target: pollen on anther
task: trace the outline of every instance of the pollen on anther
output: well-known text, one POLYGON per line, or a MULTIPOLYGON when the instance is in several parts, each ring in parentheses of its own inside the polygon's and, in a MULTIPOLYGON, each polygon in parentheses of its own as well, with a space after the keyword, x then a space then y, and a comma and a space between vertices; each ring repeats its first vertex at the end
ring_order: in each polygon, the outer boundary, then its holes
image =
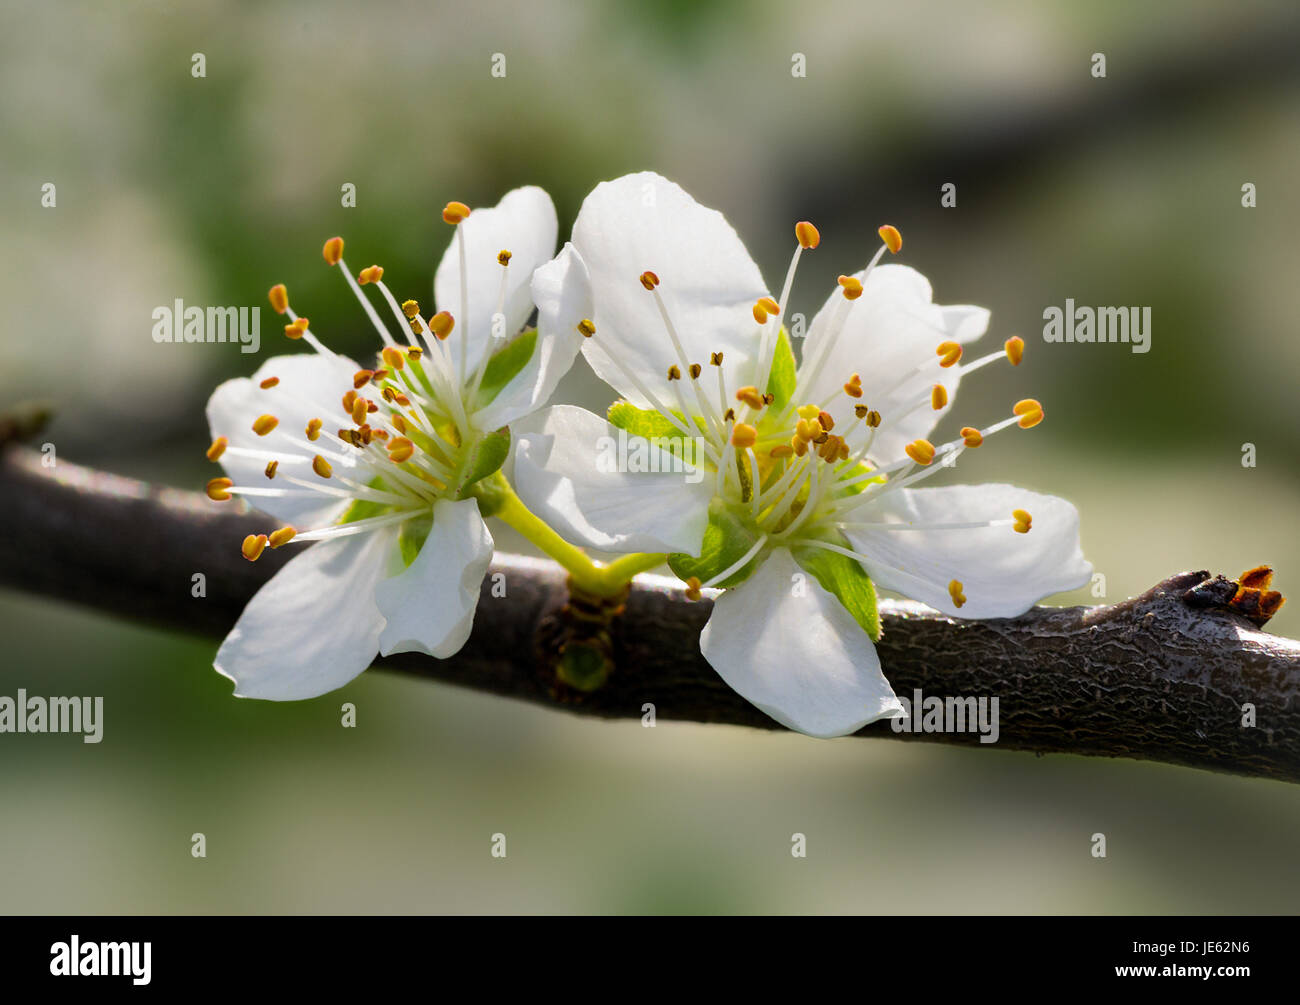
POLYGON ((271 305, 277 314, 284 314, 288 308, 288 302, 287 289, 284 284, 277 284, 269 290, 268 297, 271 305))
POLYGON ((948 393, 946 387, 941 384, 936 384, 932 386, 931 397, 931 405, 933 410, 939 410, 946 406, 948 402, 948 393))
POLYGON ((378 265, 373 265, 362 270, 358 276, 358 280, 361 285, 373 283, 377 283, 381 280, 384 271, 382 267, 378 265))
POLYGON ((497 260, 500 265, 504 267, 508 265, 512 257, 512 253, 506 249, 502 249, 497 256, 497 260))
POLYGON ((323 424, 321 418, 311 418, 305 429, 305 434, 310 441, 315 441, 320 435, 323 424))
POLYGON ((1013 366, 1018 366, 1022 359, 1025 345, 1024 340, 1018 336, 1013 336, 1004 342, 1004 348, 1007 358, 1013 366))
POLYGON ((795 231, 796 239, 801 248, 807 250, 814 249, 820 244, 820 235, 817 227, 808 221, 800 221, 796 224, 795 231))
POLYGON ((388 449, 389 459, 395 463, 403 463, 413 455, 415 448, 414 442, 405 437, 398 437, 390 442, 388 449))
POLYGON ((640 276, 640 281, 644 288, 649 291, 653 291, 660 283, 659 277, 653 271, 645 271, 640 276))
POLYGON ((689 372, 692 379, 698 379, 702 371, 701 365, 697 363, 692 363, 689 368, 689 372))
POLYGON ((676 365, 671 365, 667 371, 667 379, 670 381, 681 379, 681 373, 680 368, 676 365))
POLYGON ((794 452, 794 448, 789 444, 781 444, 769 450, 769 456, 776 458, 783 458, 791 456, 794 452))
POLYGON ((892 254, 896 254, 900 251, 902 243, 901 233, 891 225, 884 225, 877 229, 879 235, 892 254))
POLYGON ((933 461, 935 454, 935 448, 928 440, 919 439, 910 443, 905 447, 905 451, 909 458, 921 465, 928 465, 933 461))
POLYGON ((267 479, 272 479, 275 477, 278 467, 278 460, 272 459, 267 465, 264 472, 267 479))
POLYGON ((367 384, 374 376, 374 370, 363 369, 356 372, 353 376, 353 387, 358 390, 367 384))
POLYGON ((1012 514, 1014 522, 1013 529, 1018 533, 1024 534, 1029 532, 1032 526, 1032 516, 1028 511, 1021 509, 1015 509, 1012 514))
POLYGON ((723 362, 724 356, 722 352, 711 352, 710 363, 714 366, 721 366, 723 362))
POLYGON ((264 534, 254 535, 250 534, 242 541, 241 550, 244 557, 250 562, 255 561, 261 556, 268 542, 268 537, 264 534))
POLYGON ((271 548, 276 549, 290 542, 296 534, 296 529, 291 526, 284 526, 271 533, 268 537, 268 542, 271 548))
POLYGON ((850 380, 843 385, 843 389, 846 395, 853 398, 861 398, 863 394, 860 375, 855 373, 851 376, 850 380))
POLYGON ((212 442, 206 453, 206 458, 210 461, 216 462, 222 456, 229 444, 228 438, 224 436, 218 436, 212 442))
POLYGON ((323 257, 327 264, 331 266, 338 264, 342 257, 344 247, 344 243, 341 237, 336 236, 329 239, 324 243, 322 250, 323 257))
POLYGON ((936 354, 941 357, 939 365, 943 368, 951 367, 961 360, 963 353, 963 347, 955 341, 945 341, 936 346, 936 354))
POLYGON ((315 473, 322 478, 330 478, 332 474, 332 466, 320 455, 318 454, 313 457, 312 468, 315 473))
POLYGON ((584 318, 576 326, 580 334, 587 338, 593 337, 596 332, 595 324, 589 319, 584 318))
POLYGON ((442 217, 445 222, 452 225, 459 224, 470 215, 471 211, 467 205, 461 202, 456 201, 452 201, 447 203, 442 212, 442 217))
POLYGON ((739 423, 732 429, 731 443, 741 450, 752 447, 757 440, 757 429, 751 425, 744 423, 739 423))
POLYGON ((265 379, 259 383, 259 387, 263 389, 269 389, 274 387, 280 383, 280 378, 273 376, 265 379))
POLYGON ((208 497, 215 501, 225 501, 231 498, 228 489, 233 486, 233 481, 227 477, 219 477, 210 480, 207 484, 205 490, 208 497))
POLYGON ((965 605, 966 599, 963 585, 959 580, 953 579, 948 585, 948 591, 955 607, 960 608, 965 605))
POLYGON ((856 277, 841 275, 837 280, 842 289, 844 297, 849 300, 855 300, 862 296, 863 290, 862 284, 856 277))
POLYGON ((1020 417, 1018 425, 1026 429, 1031 428, 1041 422, 1044 417, 1044 412, 1041 404, 1036 399, 1024 399, 1013 405, 1013 414, 1020 417))
POLYGON ((755 410, 761 409, 764 405, 764 400, 762 395, 760 395, 756 387, 750 386, 746 386, 738 389, 735 394, 736 400, 740 401, 755 410))
POLYGON ((383 360, 392 371, 400 370, 404 368, 406 358, 401 350, 393 346, 387 346, 381 351, 381 356, 383 360))
POLYGON ((698 577, 692 576, 686 582, 686 587, 685 594, 688 600, 693 601, 698 601, 701 597, 701 582, 698 577))
POLYGON ((419 314, 420 310, 419 303, 411 298, 402 303, 401 307, 404 315, 410 320, 414 320, 419 314))
POLYGON ((452 315, 448 312, 444 311, 440 311, 431 318, 429 324, 430 329, 439 340, 444 340, 450 335, 455 325, 455 321, 452 315))
POLYGON ((982 433, 976 428, 967 426, 960 429, 960 434, 966 447, 972 448, 976 448, 982 445, 984 439, 982 433))
POLYGON ((252 425, 252 429, 258 436, 264 436, 274 430, 278 424, 278 420, 275 416, 268 414, 263 414, 256 419, 252 425))

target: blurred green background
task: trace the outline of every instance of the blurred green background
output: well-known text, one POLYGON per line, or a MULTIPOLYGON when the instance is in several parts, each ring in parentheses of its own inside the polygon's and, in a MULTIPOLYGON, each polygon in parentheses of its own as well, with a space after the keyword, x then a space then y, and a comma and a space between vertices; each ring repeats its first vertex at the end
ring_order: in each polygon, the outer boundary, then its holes
MULTIPOLYGON (((257 365, 231 345, 155 345, 150 314, 158 304, 259 304, 280 280, 331 345, 358 354, 371 348, 354 301, 318 256, 322 239, 342 232, 355 265, 380 261, 396 293, 424 299, 448 233, 437 212, 448 199, 490 205, 512 186, 535 182, 554 194, 564 235, 592 185, 630 170, 657 169, 730 218, 774 285, 788 260, 794 220, 817 221, 825 240, 802 272, 791 309, 814 312, 837 275, 861 266, 883 221, 902 229, 905 261, 929 275, 939 301, 990 306, 994 337, 1026 336, 1025 365, 985 370, 963 387, 951 431, 1031 393, 1046 403, 1048 422, 966 457, 948 481, 1008 480, 1071 498, 1082 510, 1084 545, 1114 602, 1192 566, 1230 573, 1271 562, 1284 592, 1300 583, 1295 527, 1299 339, 1293 303, 1300 210, 1300 21, 1293 1, 1172 3, 578 2, 512 3, 7 3, 0 13, 0 226, 6 238, 0 406, 39 396, 55 403, 59 457, 170 484, 199 486, 209 475, 203 405, 214 383, 257 365), (1084 305, 1151 305, 1154 349, 1042 343, 1042 310, 1069 297, 1084 305), (957 184, 957 208, 939 207, 944 182, 957 184), (1092 53, 1106 53, 1107 78, 1090 76, 1092 53), (45 182, 57 184, 57 209, 39 204, 45 182), (344 182, 357 185, 356 209, 339 205, 344 182), (792 54, 807 56, 807 78, 791 77, 792 54), (191 77, 191 54, 204 53, 207 77, 191 77), (1258 208, 1241 207, 1246 182, 1258 187, 1258 208), (1258 467, 1241 466, 1245 442, 1257 447, 1258 467), (506 55, 506 77, 490 75, 493 53, 506 55)), ((106 739, 0 735, 0 909, 9 912, 698 912, 1290 912, 1300 903, 1300 788, 1155 765, 850 739, 832 742, 718 726, 596 722, 425 682, 368 673, 339 693, 295 705, 235 701, 210 665, 216 641, 184 639, 10 592, 0 593, 0 694, 105 695, 106 739), (339 728, 342 701, 358 704, 358 729, 339 728), (1106 832, 1110 857, 1092 859, 1089 837, 1106 832), (208 858, 190 858, 190 834, 207 834, 208 858), (793 832, 808 835, 808 859, 790 857, 793 832), (488 854, 496 831, 508 837, 508 859, 488 854)), ((601 408, 610 396, 580 362, 556 396, 601 408)), ((1300 604, 1289 605, 1270 627, 1300 634, 1300 604)), ((263 357, 284 347, 264 310, 263 357)), ((1085 589, 1060 603, 1098 603, 1085 589)))

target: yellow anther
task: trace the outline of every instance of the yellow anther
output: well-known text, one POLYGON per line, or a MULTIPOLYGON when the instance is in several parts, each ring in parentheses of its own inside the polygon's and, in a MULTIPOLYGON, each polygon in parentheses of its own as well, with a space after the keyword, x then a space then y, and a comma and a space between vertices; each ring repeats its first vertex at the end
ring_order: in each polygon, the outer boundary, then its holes
POLYGON ((233 481, 227 477, 217 477, 209 481, 206 486, 206 493, 209 498, 215 501, 225 501, 231 498, 228 489, 233 486, 233 481))
POLYGON ((395 415, 390 418, 390 424, 400 433, 405 433, 407 430, 407 424, 405 419, 399 415, 395 415))
POLYGON ((865 418, 866 425, 871 428, 876 428, 880 426, 882 421, 881 415, 877 410, 869 410, 865 418))
POLYGON ((963 591, 964 587, 960 581, 953 579, 948 585, 948 591, 955 607, 960 608, 965 604, 966 600, 963 591))
POLYGON ((405 349, 408 358, 414 362, 418 362, 422 355, 423 349, 418 346, 410 346, 405 349))
POLYGON ((877 229, 879 235, 892 254, 897 254, 901 248, 902 242, 901 234, 896 228, 891 225, 884 225, 877 229))
POLYGON ((258 436, 265 436, 278 426, 278 420, 275 416, 268 414, 263 414, 256 419, 252 425, 252 429, 258 436))
POLYGON ((469 207, 462 202, 454 201, 447 203, 442 212, 442 217, 445 222, 452 225, 459 224, 470 215, 471 211, 469 207))
POLYGON ((344 243, 341 237, 336 236, 329 239, 324 243, 322 251, 323 257, 327 264, 331 266, 338 264, 342 257, 344 247, 344 243))
POLYGON ((640 276, 640 281, 644 288, 649 291, 653 291, 660 283, 659 277, 653 271, 645 271, 640 276))
POLYGON ((842 291, 845 298, 851 301, 855 300, 861 296, 863 291, 862 283, 855 277, 841 275, 838 279, 838 283, 842 287, 842 291))
POLYGON ((824 411, 819 411, 817 420, 822 429, 829 431, 834 428, 834 419, 830 414, 824 411))
POLYGON ((681 379, 681 371, 677 365, 671 365, 667 371, 667 379, 670 381, 681 379))
POLYGON ((1007 357, 1013 366, 1018 366, 1022 359, 1025 345, 1024 340, 1018 336, 1013 336, 1004 342, 1004 349, 1007 357))
POLYGON ((702 371, 701 365, 697 363, 692 363, 689 368, 689 372, 692 379, 698 379, 702 371))
POLYGON ((363 369, 356 372, 353 376, 353 387, 358 390, 370 382, 374 375, 374 371, 367 369, 363 369))
POLYGON ((823 431, 816 419, 801 419, 796 423, 795 436, 799 439, 805 441, 811 441, 816 439, 821 435, 823 431))
POLYGON ((935 454, 935 448, 928 440, 918 439, 908 444, 905 448, 905 452, 912 460, 921 465, 928 465, 933 461, 935 454))
POLYGON ((780 308, 776 301, 771 296, 765 296, 758 301, 758 304, 762 305, 766 311, 768 315, 773 316, 780 314, 780 308))
POLYGON ((272 376, 265 379, 259 383, 259 387, 263 389, 269 389, 274 387, 280 383, 280 378, 272 376))
POLYGON ((315 473, 322 478, 330 478, 332 474, 332 467, 320 454, 313 456, 312 468, 315 473))
POLYGON ((268 296, 271 305, 277 314, 284 314, 288 308, 288 302, 287 289, 284 284, 277 284, 270 289, 268 296))
POLYGON ((936 384, 932 386, 931 397, 931 406, 933 410, 939 410, 946 406, 948 402, 948 393, 945 386, 941 384, 936 384))
POLYGON ((358 280, 361 285, 380 282, 384 271, 382 267, 378 265, 373 265, 362 270, 358 276, 358 280))
POLYGON ((960 431, 965 446, 972 448, 976 448, 982 445, 984 438, 981 432, 976 428, 967 426, 962 428, 960 431))
POLYGON ((300 317, 293 322, 285 326, 284 331, 286 337, 295 340, 301 339, 303 335, 307 330, 309 324, 308 319, 300 317))
POLYGON ((381 353, 381 357, 390 370, 396 371, 404 369, 406 357, 399 348, 392 346, 386 346, 381 353))
POLYGON ((794 448, 788 444, 781 444, 770 449, 769 456, 776 458, 783 458, 791 456, 794 452, 794 448))
POLYGON ((816 418, 820 411, 820 409, 817 405, 809 403, 798 407, 795 412, 800 417, 806 419, 811 419, 816 418))
POLYGON ((685 594, 688 600, 697 601, 701 598, 701 582, 698 577, 692 576, 687 579, 685 594))
POLYGON ((261 556, 268 542, 268 537, 264 534, 254 535, 250 534, 242 541, 241 550, 244 557, 250 562, 255 561, 261 556))
POLYGON ((795 456, 802 457, 808 452, 808 441, 796 436, 791 439, 791 447, 795 456))
POLYGON ((284 526, 271 533, 268 538, 268 542, 271 548, 276 549, 290 542, 296 534, 296 529, 291 526, 284 526))
POLYGON ((732 408, 728 408, 724 413, 723 418, 724 422, 733 422, 735 419, 735 410, 732 408))
POLYGON ((429 320, 429 327, 433 334, 440 340, 445 340, 454 329, 455 321, 452 315, 445 311, 440 311, 429 320))
POLYGON ((266 477, 269 479, 274 479, 278 466, 278 460, 271 460, 267 465, 264 472, 266 477))
POLYGON ((759 394, 757 388, 752 386, 745 386, 738 389, 735 394, 736 400, 740 401, 755 410, 761 409, 765 404, 763 396, 759 394))
POLYGON ((220 458, 228 446, 229 442, 227 437, 223 436, 218 436, 212 442, 206 453, 207 460, 215 462, 220 458))
POLYGON ((863 394, 860 375, 855 373, 851 376, 850 380, 843 385, 843 389, 846 395, 852 398, 861 398, 863 394))
POLYGON ((381 383, 389 377, 391 372, 389 368, 380 368, 375 370, 372 379, 373 382, 377 384, 381 383))
POLYGON ((1012 514, 1014 521, 1013 529, 1018 533, 1028 533, 1032 526, 1032 517, 1030 513, 1022 509, 1015 509, 1012 514))
POLYGON ((762 325, 766 323, 768 319, 768 315, 761 302, 756 302, 752 310, 752 314, 757 324, 762 325))
POLYGON ((512 253, 509 250, 503 249, 497 254, 497 260, 500 265, 504 267, 508 265, 512 257, 512 253))
POLYGON ((357 392, 353 389, 349 389, 343 396, 341 400, 344 412, 351 413, 353 405, 357 398, 357 392))
POLYGON ((939 366, 946 368, 953 366, 963 357, 963 347, 955 341, 945 341, 936 346, 936 354, 941 357, 939 366))
POLYGON ((1018 424, 1021 428, 1028 429, 1040 423, 1044 417, 1044 412, 1041 404, 1036 399, 1024 399, 1013 405, 1013 414, 1021 417, 1018 424))
POLYGON ((305 429, 305 434, 310 441, 314 441, 319 437, 323 424, 321 418, 311 418, 305 429))
POLYGON ((359 396, 353 400, 351 411, 351 417, 355 423, 360 424, 364 419, 368 411, 369 402, 366 398, 359 396))
POLYGON ((411 298, 402 303, 401 307, 404 314, 408 319, 413 320, 419 315, 420 310, 419 303, 411 298))
POLYGON ((717 366, 721 366, 724 358, 723 352, 713 352, 710 359, 711 365, 717 366))
POLYGON ((589 338, 593 336, 596 332, 595 324, 589 319, 584 318, 577 324, 577 329, 584 337, 589 338))
POLYGON ((414 454, 415 446, 411 440, 405 437, 397 437, 389 443, 388 452, 389 459, 395 463, 402 463, 408 460, 414 454))
POLYGON ((818 230, 811 222, 801 221, 796 224, 795 235, 800 247, 806 250, 816 248, 820 242, 820 235, 818 230))
POLYGON ((746 449, 751 447, 757 442, 757 431, 754 426, 744 423, 737 423, 733 429, 730 442, 739 449, 746 449))

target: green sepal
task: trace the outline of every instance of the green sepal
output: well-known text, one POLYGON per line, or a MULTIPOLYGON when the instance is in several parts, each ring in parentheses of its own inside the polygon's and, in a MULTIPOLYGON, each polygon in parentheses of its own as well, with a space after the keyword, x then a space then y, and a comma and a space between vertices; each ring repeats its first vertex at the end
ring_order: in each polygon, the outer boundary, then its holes
POLYGON ((484 478, 497 472, 503 465, 508 455, 511 441, 508 426, 483 435, 472 446, 461 470, 462 474, 456 486, 456 498, 463 498, 467 490, 474 484, 484 478))
POLYGON ((874 642, 880 639, 882 632, 874 584, 860 563, 856 559, 820 548, 803 546, 794 548, 793 553, 798 564, 816 579, 823 588, 836 597, 874 642))
POLYGON ((492 402, 504 387, 519 374, 531 359, 536 349, 537 332, 534 328, 523 332, 494 354, 490 358, 485 368, 477 399, 477 407, 481 408, 492 402))
POLYGON ((793 351, 786 331, 783 326, 779 332, 768 382, 765 392, 774 396, 771 414, 779 414, 789 402, 795 390, 797 382, 797 370, 793 351))
POLYGON ((482 479, 470 487, 469 494, 477 500, 480 516, 486 519, 498 513, 513 492, 501 471, 497 471, 490 476, 482 479))
MULTIPOLYGON (((698 452, 691 446, 686 446, 686 438, 679 428, 655 410, 641 409, 626 401, 618 400, 608 408, 606 418, 609 423, 633 436, 659 442, 655 444, 678 457, 691 462, 698 452)), ((703 431, 702 420, 684 417, 679 412, 672 412, 674 416, 689 428, 692 422, 703 431)))
MULTIPOLYGON (((668 555, 668 563, 673 572, 684 581, 696 576, 702 583, 707 582, 736 563, 753 547, 759 536, 753 525, 743 519, 720 499, 714 498, 709 507, 709 522, 703 538, 701 553, 698 558, 682 553, 668 555)), ((725 588, 738 585, 746 580, 756 569, 760 556, 756 556, 721 583, 713 584, 725 588)))
POLYGON ((415 516, 401 522, 398 539, 401 555, 404 565, 408 567, 412 564, 422 548, 432 528, 433 521, 431 513, 415 516))

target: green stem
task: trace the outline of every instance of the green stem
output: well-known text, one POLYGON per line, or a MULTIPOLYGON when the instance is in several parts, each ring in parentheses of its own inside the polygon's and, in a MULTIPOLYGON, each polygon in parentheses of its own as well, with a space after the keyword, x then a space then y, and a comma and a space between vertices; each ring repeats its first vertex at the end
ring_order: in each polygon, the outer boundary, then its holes
POLYGON ((662 563, 666 556, 659 554, 632 554, 624 556, 606 566, 595 563, 580 549, 566 542, 545 522, 530 512, 503 478, 499 487, 501 506, 492 514, 511 527, 568 571, 577 587, 596 596, 615 597, 638 572, 653 568, 662 563))

